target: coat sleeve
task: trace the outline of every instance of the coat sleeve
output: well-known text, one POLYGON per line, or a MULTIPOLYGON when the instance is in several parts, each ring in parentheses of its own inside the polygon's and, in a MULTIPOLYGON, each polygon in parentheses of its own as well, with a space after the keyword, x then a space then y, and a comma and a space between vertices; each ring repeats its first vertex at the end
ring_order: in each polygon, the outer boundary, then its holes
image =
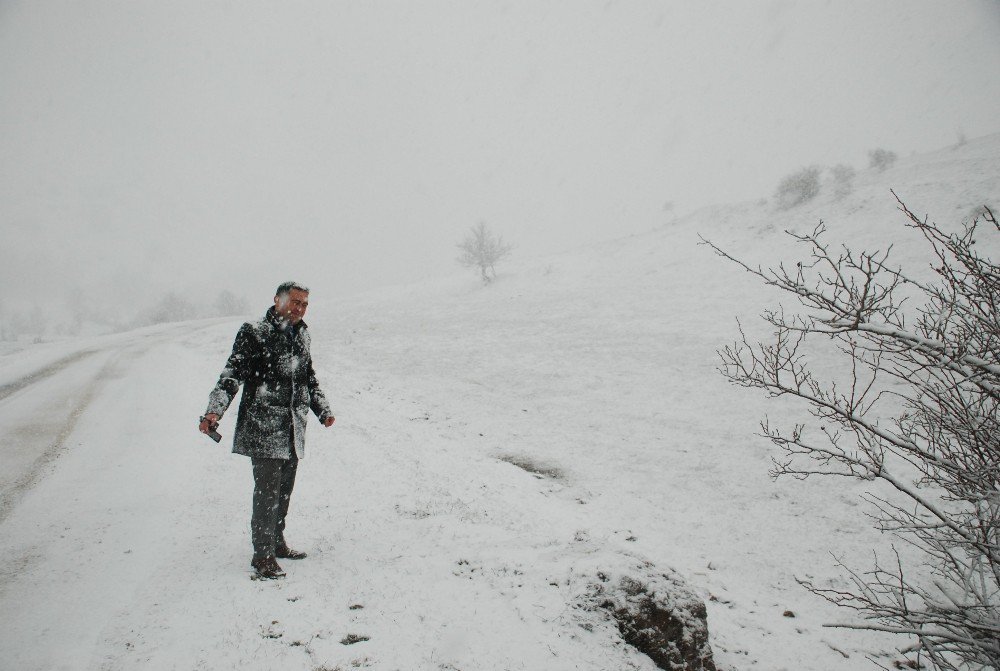
POLYGON ((238 392, 240 385, 244 383, 251 373, 252 365, 258 354, 259 346, 251 324, 245 323, 240 329, 235 339, 232 352, 220 375, 218 382, 210 394, 207 408, 205 414, 213 413, 222 416, 226 411, 238 392))
POLYGON ((329 417, 334 415, 325 396, 319 385, 312 362, 310 355, 308 365, 308 382, 310 394, 310 406, 312 410, 317 416, 320 422, 324 422, 329 417))

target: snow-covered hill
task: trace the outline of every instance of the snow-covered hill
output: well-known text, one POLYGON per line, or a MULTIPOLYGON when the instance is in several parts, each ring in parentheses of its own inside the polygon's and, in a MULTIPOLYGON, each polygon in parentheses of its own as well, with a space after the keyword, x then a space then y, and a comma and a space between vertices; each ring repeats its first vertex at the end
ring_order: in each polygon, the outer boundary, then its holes
MULTIPOLYGON (((11 668, 512 669, 652 669, 652 663, 627 646, 600 613, 577 608, 582 570, 622 553, 680 571, 708 604, 709 625, 718 667, 830 671, 868 668, 867 655, 892 664, 891 640, 822 627, 843 616, 805 592, 795 578, 839 585, 833 556, 862 567, 893 541, 870 529, 859 487, 850 483, 770 481, 770 445, 753 435, 764 413, 792 412, 727 384, 715 371, 716 351, 776 297, 697 243, 702 235, 753 263, 775 263, 794 251, 781 230, 808 230, 824 219, 831 240, 893 248, 903 263, 920 263, 921 242, 905 230, 890 187, 913 209, 945 225, 966 219, 976 205, 1000 203, 999 134, 930 154, 904 158, 886 172, 860 171, 852 193, 838 200, 824 193, 799 208, 779 212, 766 202, 710 208, 646 233, 544 258, 519 255, 489 287, 470 274, 333 301, 314 288, 310 320, 318 372, 339 419, 329 432, 313 424, 289 519, 289 537, 312 556, 285 566, 289 578, 277 583, 248 581, 250 466, 194 432, 195 422, 238 324, 195 323, 171 339, 115 343, 127 355, 108 364, 98 387, 77 381, 92 397, 62 437, 57 457, 0 521, 0 542, 8 560, 0 570, 0 663, 11 668)), ((0 414, 0 436, 10 446, 46 415, 38 408, 28 415, 0 414)), ((0 402, 43 403, 29 383, 0 402)), ((226 416, 221 431, 231 436, 234 417, 226 416)))

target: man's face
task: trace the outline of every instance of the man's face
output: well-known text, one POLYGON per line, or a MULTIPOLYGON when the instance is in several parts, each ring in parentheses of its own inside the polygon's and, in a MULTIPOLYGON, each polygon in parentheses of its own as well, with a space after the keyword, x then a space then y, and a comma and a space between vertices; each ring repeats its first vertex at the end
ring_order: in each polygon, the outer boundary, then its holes
POLYGON ((296 289, 292 289, 288 294, 279 295, 274 298, 276 312, 283 319, 296 326, 302 319, 308 306, 308 292, 296 289))

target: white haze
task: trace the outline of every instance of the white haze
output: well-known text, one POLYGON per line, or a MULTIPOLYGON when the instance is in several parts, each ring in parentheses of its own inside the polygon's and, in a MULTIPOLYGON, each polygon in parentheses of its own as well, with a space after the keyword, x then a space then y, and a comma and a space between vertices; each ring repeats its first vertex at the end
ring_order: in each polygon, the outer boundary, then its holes
POLYGON ((0 9, 0 308, 55 314, 77 305, 131 315, 171 288, 206 303, 227 288, 263 307, 277 282, 293 277, 313 287, 315 311, 336 310, 329 297, 456 272, 454 245, 471 225, 484 220, 524 255, 554 251, 653 228, 701 205, 769 197, 781 177, 806 164, 867 166, 867 151, 881 146, 906 156, 1000 130, 1000 2, 901 1, 774 2, 172 2, 3 0, 0 9))

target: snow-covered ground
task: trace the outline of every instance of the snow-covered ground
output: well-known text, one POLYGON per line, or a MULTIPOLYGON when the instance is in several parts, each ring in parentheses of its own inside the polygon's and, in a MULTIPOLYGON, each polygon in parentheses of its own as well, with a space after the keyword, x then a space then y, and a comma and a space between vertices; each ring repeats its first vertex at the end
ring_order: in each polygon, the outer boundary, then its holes
MULTIPOLYGON (((196 433, 195 425, 240 322, 214 320, 20 349, 0 357, 0 660, 2 669, 539 669, 653 669, 653 663, 626 645, 603 613, 578 608, 589 570, 624 553, 682 573, 707 603, 711 641, 719 668, 832 671, 868 668, 867 655, 891 665, 894 640, 822 627, 846 616, 802 590, 795 578, 842 585, 833 556, 862 567, 893 541, 870 528, 858 484, 815 480, 774 482, 767 476, 773 449, 754 434, 762 416, 795 412, 728 385, 715 371, 717 349, 735 339, 737 316, 752 332, 756 313, 778 298, 698 244, 699 233, 756 264, 790 258, 781 229, 806 230, 825 219, 831 239, 881 246, 895 241, 897 258, 916 263, 921 248, 896 210, 890 187, 915 211, 946 225, 965 219, 976 205, 1000 203, 1000 135, 901 161, 885 172, 860 171, 853 194, 838 201, 826 196, 784 213, 760 203, 711 208, 648 233, 545 258, 519 253, 486 288, 469 274, 335 301, 314 288, 310 321, 319 376, 339 419, 329 431, 313 422, 289 517, 289 539, 311 555, 302 562, 285 561, 286 580, 249 580, 250 463, 196 433)), ((233 432, 234 411, 221 424, 227 440, 233 432)))

